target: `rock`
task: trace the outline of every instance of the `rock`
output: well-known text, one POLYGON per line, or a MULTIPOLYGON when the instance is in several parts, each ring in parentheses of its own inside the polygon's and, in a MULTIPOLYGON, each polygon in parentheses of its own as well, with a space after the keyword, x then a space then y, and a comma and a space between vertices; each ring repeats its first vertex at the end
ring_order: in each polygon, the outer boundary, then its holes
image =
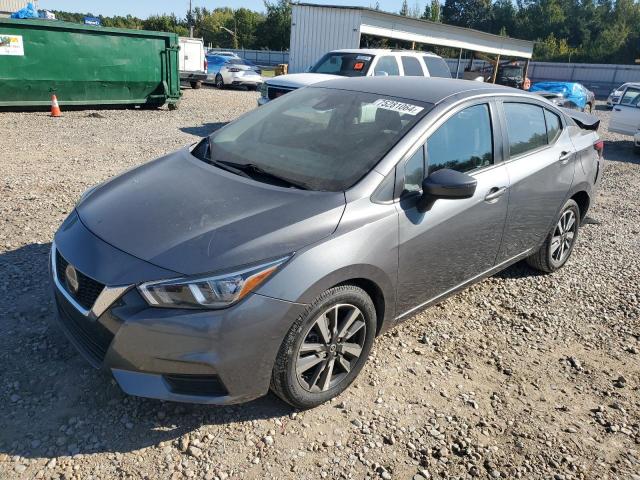
POLYGON ((196 458, 200 458, 202 455, 202 451, 200 448, 193 445, 190 445, 188 448, 188 453, 192 456, 196 458))

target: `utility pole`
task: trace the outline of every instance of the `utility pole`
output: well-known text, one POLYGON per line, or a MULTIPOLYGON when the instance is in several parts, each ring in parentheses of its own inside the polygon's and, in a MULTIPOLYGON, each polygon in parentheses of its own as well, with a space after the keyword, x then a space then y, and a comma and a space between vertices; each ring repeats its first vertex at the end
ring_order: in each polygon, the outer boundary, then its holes
POLYGON ((189 35, 192 39, 193 38, 194 32, 193 20, 192 11, 192 0, 189 0, 189 35))

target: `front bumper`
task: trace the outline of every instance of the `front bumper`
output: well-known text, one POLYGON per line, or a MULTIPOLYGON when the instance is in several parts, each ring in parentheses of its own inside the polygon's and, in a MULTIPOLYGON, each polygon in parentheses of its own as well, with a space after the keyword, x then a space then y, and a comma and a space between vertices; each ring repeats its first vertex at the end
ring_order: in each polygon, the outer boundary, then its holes
MULTIPOLYGON (((123 391, 132 395, 173 401, 210 404, 227 404, 245 402, 268 393, 274 360, 286 332, 303 310, 304 305, 279 300, 257 294, 250 295, 236 306, 222 310, 186 310, 149 307, 133 285, 123 288, 123 293, 98 315, 80 311, 65 292, 66 287, 53 279, 55 262, 50 262, 57 320, 70 341, 93 366, 110 372, 123 391)), ((61 254, 82 273, 83 266, 76 264, 74 251, 61 251, 61 254)))

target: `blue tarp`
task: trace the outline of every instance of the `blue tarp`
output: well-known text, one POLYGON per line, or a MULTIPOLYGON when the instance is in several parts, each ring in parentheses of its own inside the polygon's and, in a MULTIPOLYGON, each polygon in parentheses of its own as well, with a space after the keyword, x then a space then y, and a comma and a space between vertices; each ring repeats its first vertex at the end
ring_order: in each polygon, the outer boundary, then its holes
POLYGON ((560 94, 566 99, 577 105, 580 109, 584 109, 587 102, 587 93, 581 84, 573 82, 537 82, 532 85, 529 90, 531 92, 548 92, 560 94))
POLYGON ((11 18, 24 19, 39 18, 38 12, 36 8, 32 3, 28 3, 27 6, 18 11, 11 14, 11 18))

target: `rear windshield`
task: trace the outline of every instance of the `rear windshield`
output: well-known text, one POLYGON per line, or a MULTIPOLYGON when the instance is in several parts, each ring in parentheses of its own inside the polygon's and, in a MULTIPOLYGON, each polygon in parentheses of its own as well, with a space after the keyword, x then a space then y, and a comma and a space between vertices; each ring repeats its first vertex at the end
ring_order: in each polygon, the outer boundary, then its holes
POLYGON ((366 75, 374 56, 372 55, 357 53, 337 53, 329 53, 322 57, 309 71, 313 73, 318 73, 331 74, 349 77, 357 77, 366 75))
POLYGON ((254 165, 265 171, 311 190, 336 191, 346 190, 368 173, 405 134, 432 108, 431 104, 416 101, 361 92, 313 87, 294 91, 251 112, 214 133, 210 139, 211 160, 239 165, 254 165))
POLYGON ((442 58, 431 56, 424 56, 423 58, 428 69, 430 77, 436 77, 451 78, 451 72, 446 62, 442 58))

